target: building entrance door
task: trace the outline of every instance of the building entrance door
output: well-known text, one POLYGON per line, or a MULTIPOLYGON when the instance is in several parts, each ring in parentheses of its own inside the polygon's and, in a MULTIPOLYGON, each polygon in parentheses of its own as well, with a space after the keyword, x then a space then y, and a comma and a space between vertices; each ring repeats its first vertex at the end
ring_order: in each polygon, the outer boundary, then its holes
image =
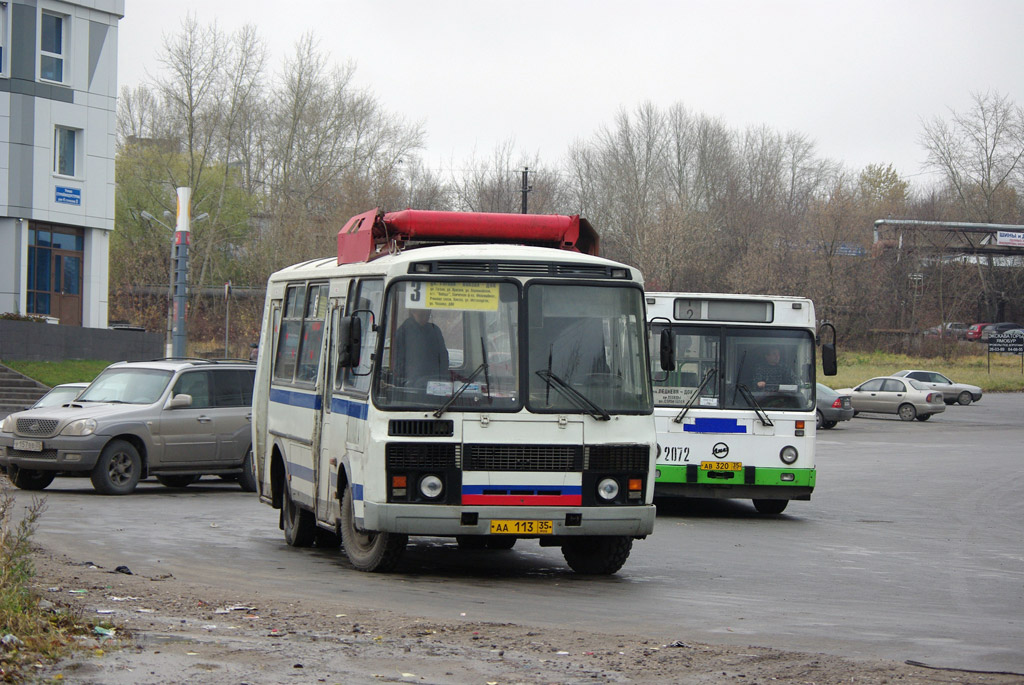
POLYGON ((30 229, 29 262, 27 300, 27 313, 44 315, 57 318, 61 324, 77 326, 82 325, 83 259, 84 255, 83 232, 76 228, 34 223, 30 229))
POLYGON ((80 326, 82 309, 82 257, 80 253, 53 250, 53 263, 54 282, 52 315, 57 316, 63 325, 80 326))

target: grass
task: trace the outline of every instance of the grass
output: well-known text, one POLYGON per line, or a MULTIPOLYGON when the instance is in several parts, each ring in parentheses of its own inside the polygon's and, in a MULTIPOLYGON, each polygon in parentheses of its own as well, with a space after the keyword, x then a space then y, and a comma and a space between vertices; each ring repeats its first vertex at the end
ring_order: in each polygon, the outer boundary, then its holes
POLYGON ((104 360, 73 360, 57 361, 13 360, 0 360, 0 363, 24 375, 34 379, 50 387, 63 383, 74 382, 90 382, 104 369, 112 363, 104 360))
POLYGON ((82 638, 89 635, 97 626, 83 620, 79 613, 68 607, 61 607, 50 601, 44 602, 31 586, 34 570, 32 559, 31 539, 40 518, 45 511, 45 500, 34 499, 16 523, 14 515, 14 499, 5 480, 0 476, 0 638, 0 682, 24 682, 32 676, 36 664, 42 661, 53 661, 85 645, 82 638))
POLYGON ((873 377, 888 375, 903 369, 919 369, 938 372, 957 382, 980 386, 984 392, 1024 392, 1024 376, 1021 365, 1021 357, 1016 355, 992 354, 961 355, 955 358, 929 358, 881 352, 864 352, 839 349, 838 358, 838 374, 832 378, 821 375, 820 365, 818 371, 818 380, 827 386, 838 389, 852 387, 873 377))
MULTIPOLYGON (((940 372, 955 381, 980 386, 984 392, 1024 392, 1024 376, 1021 372, 1021 356, 997 354, 988 356, 983 351, 983 346, 966 347, 971 353, 958 355, 952 358, 914 356, 881 352, 866 352, 840 349, 838 357, 838 376, 824 377, 819 367, 818 378, 822 383, 833 388, 852 387, 872 377, 887 375, 902 369, 921 369, 940 372)), ((57 362, 13 360, 0 362, 25 375, 49 386, 69 382, 90 381, 111 363, 103 360, 70 360, 57 362)))

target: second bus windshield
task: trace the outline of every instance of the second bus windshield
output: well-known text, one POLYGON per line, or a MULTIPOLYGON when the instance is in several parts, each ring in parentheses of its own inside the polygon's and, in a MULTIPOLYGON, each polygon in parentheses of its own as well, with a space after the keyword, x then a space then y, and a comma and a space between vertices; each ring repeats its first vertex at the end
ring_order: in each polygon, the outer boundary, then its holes
MULTIPOLYGON (((763 408, 809 411, 813 407, 814 347, 812 333, 804 330, 703 326, 671 326, 676 368, 667 374, 655 363, 653 368, 655 404, 663 406, 685 406, 709 372, 713 373, 691 406, 727 409, 751 409, 751 399, 763 408)), ((656 341, 663 327, 655 326, 656 341)))

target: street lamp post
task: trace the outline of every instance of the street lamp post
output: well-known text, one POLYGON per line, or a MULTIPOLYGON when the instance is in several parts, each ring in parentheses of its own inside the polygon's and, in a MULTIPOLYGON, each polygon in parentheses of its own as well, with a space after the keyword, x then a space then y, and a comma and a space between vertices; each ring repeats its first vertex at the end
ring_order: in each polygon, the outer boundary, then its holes
MULTIPOLYGON (((187 340, 186 317, 188 262, 188 250, 190 239, 190 204, 191 188, 181 187, 177 190, 178 208, 176 228, 173 229, 145 211, 141 211, 142 218, 150 222, 154 222, 173 232, 171 255, 170 286, 169 290, 172 301, 168 316, 168 352, 171 357, 185 357, 187 340)), ((195 223, 208 218, 208 214, 204 213, 194 218, 195 223)), ((165 216, 169 216, 169 212, 165 212, 165 216)))

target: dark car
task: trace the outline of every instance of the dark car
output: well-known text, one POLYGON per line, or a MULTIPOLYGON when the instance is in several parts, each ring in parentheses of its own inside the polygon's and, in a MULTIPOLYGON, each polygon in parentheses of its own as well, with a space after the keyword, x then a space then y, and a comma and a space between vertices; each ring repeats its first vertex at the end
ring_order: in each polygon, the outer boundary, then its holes
POLYGON ((1024 328, 1019 323, 1009 322, 988 324, 982 328, 980 338, 981 341, 987 341, 990 337, 1011 331, 1024 328))
POLYGON ((842 394, 823 384, 816 383, 816 425, 818 429, 830 429, 836 426, 839 421, 847 421, 853 418, 854 411, 850 396, 842 394))

